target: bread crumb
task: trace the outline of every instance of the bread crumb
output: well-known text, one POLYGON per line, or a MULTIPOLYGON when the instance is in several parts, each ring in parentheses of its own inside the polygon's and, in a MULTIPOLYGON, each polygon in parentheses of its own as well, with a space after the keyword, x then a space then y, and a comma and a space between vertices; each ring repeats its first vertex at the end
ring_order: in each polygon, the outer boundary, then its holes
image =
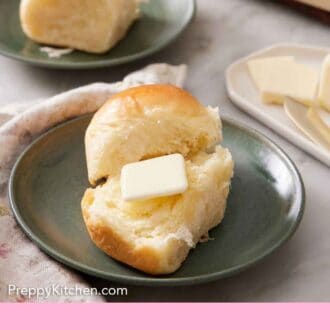
POLYGON ((59 58, 62 56, 70 53, 74 51, 73 50, 72 48, 62 48, 44 47, 40 47, 40 51, 43 52, 47 54, 49 58, 59 58))
POLYGON ((0 216, 6 216, 10 214, 9 210, 5 207, 4 206, 0 206, 0 216))
POLYGON ((209 233, 204 234, 201 238, 200 237, 199 243, 206 243, 206 242, 215 240, 216 239, 211 237, 210 238, 209 233))

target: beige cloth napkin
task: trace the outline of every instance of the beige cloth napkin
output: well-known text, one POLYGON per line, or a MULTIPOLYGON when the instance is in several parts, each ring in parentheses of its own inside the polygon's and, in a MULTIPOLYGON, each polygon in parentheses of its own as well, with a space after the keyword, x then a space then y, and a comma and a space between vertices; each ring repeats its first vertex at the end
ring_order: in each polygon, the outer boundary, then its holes
POLYGON ((131 73, 120 82, 108 84, 104 83, 96 83, 63 93, 48 99, 24 104, 13 104, 0 109, 0 302, 6 301, 57 302, 77 302, 102 301, 103 297, 78 295, 73 296, 53 295, 49 297, 36 295, 29 297, 25 294, 8 294, 8 286, 20 288, 49 288, 53 286, 70 288, 75 287, 83 289, 90 287, 80 277, 47 256, 36 247, 23 233, 14 219, 9 207, 7 196, 7 184, 10 172, 17 156, 33 139, 56 124, 77 116, 96 111, 106 100, 109 96, 124 89, 142 84, 167 83, 182 86, 186 76, 186 65, 172 66, 165 64, 153 64, 141 70, 131 73))

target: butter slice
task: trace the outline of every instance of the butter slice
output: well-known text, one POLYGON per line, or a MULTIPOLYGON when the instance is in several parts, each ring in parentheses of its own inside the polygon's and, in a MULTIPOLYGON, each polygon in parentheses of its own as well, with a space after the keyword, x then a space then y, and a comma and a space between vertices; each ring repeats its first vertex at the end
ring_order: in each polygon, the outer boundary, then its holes
POLYGON ((308 106, 312 104, 317 91, 318 81, 318 72, 302 64, 295 62, 294 58, 290 56, 279 56, 277 57, 260 58, 248 61, 248 67, 250 74, 261 94, 261 98, 262 102, 267 103, 283 104, 285 96, 288 96, 308 106))
POLYGON ((282 70, 283 66, 288 65, 295 61, 293 56, 279 56, 277 57, 273 57, 259 58, 248 61, 247 65, 250 73, 257 87, 261 90, 264 86, 268 84, 269 80, 269 76, 268 74, 272 67, 272 70, 277 71, 282 70))
POLYGON ((319 90, 318 99, 319 104, 327 110, 330 111, 330 54, 325 57, 322 66, 320 82, 320 86, 319 90))
POLYGON ((121 192, 123 200, 129 201, 149 199, 164 196, 169 196, 182 193, 188 188, 184 157, 180 154, 170 154, 172 155, 163 156, 146 160, 128 164, 123 167, 121 173, 121 192))
POLYGON ((307 117, 309 120, 327 142, 330 147, 330 117, 328 113, 327 115, 322 113, 323 111, 324 110, 312 107, 308 109, 307 117))
MULTIPOLYGON (((316 144, 321 146, 326 149, 330 151, 330 140, 325 137, 323 133, 321 133, 320 127, 324 127, 324 132, 326 132, 326 124, 321 117, 320 112, 321 111, 325 113, 325 111, 312 107, 309 108, 294 100, 290 98, 286 97, 284 104, 284 108, 288 116, 299 129, 312 141, 316 144)), ((330 113, 328 113, 330 119, 330 113)), ((330 134, 330 128, 329 131, 330 134)))

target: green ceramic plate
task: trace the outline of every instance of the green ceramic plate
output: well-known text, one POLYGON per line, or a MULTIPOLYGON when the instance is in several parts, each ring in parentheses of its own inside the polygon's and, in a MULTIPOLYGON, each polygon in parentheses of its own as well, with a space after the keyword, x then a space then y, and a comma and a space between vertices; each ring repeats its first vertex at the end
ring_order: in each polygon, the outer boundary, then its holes
POLYGON ((65 123, 51 130, 32 143, 20 157, 13 169, 9 185, 9 195, 12 208, 17 220, 27 235, 47 253, 63 263, 86 273, 111 280, 125 283, 149 285, 166 285, 195 284, 229 276, 239 272, 259 262, 279 247, 294 233, 302 217, 304 206, 304 189, 302 180, 292 161, 275 145, 259 133, 228 120, 224 120, 224 143, 231 151, 235 161, 235 172, 225 217, 221 225, 211 231, 210 235, 214 240, 198 245, 190 254, 180 269, 172 275, 159 277, 149 276, 113 260, 96 247, 90 240, 81 215, 80 202, 84 191, 88 186, 83 143, 85 130, 91 118, 89 115, 65 123))
POLYGON ((141 9, 142 13, 141 17, 133 26, 125 38, 114 48, 102 55, 95 55, 77 51, 59 58, 58 59, 50 58, 44 53, 40 51, 40 45, 30 40, 24 35, 20 25, 18 13, 19 4, 19 0, 5 0, 0 2, 0 53, 7 56, 33 64, 46 67, 76 69, 81 68, 91 68, 116 65, 133 61, 142 58, 155 52, 166 46, 178 36, 190 22, 194 14, 195 6, 195 0, 152 0, 147 3, 141 4, 141 9))

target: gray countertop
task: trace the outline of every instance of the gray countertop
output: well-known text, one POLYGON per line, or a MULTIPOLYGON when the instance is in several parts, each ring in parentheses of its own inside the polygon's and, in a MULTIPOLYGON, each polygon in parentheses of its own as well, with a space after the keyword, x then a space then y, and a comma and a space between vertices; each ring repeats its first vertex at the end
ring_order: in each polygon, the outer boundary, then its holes
MULTIPOLYGON (((57 71, 38 68, 0 57, 0 106, 5 104, 50 96, 62 91, 78 86, 97 81, 115 81, 122 78, 126 73, 153 62, 167 62, 173 64, 186 63, 189 67, 187 88, 205 104, 218 105, 222 113, 261 131, 282 147, 295 162, 304 179, 307 197, 305 213, 301 226, 291 240, 261 264, 231 278, 199 286, 174 288, 149 288, 129 286, 127 297, 108 299, 112 301, 126 300, 134 301, 330 301, 330 169, 320 163, 241 111, 229 101, 225 91, 224 72, 227 66, 235 60, 256 50, 275 43, 284 42, 304 43, 330 47, 330 27, 270 1, 259 0, 199 0, 197 14, 193 22, 176 42, 163 51, 142 61, 121 67, 86 71, 57 71)), ((91 278, 87 278, 93 285, 108 286, 114 284, 91 278)))

